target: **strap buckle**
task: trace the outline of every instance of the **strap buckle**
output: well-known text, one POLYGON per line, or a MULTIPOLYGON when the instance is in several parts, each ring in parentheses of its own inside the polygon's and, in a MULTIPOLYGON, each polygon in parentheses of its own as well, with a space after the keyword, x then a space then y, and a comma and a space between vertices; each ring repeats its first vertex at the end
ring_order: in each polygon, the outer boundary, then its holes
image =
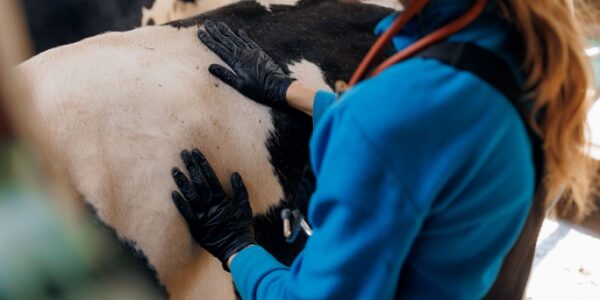
POLYGON ((297 239, 301 231, 309 237, 312 236, 313 232, 311 226, 307 222, 301 212, 297 209, 293 210, 287 209, 283 209, 281 212, 281 217, 283 221, 283 231, 285 239, 289 243, 294 243, 297 239))

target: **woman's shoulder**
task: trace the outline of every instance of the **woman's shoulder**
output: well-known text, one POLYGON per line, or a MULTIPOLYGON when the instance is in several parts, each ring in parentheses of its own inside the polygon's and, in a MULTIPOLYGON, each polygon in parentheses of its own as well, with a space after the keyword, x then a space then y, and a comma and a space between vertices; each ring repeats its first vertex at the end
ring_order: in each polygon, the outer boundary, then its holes
MULTIPOLYGON (((412 59, 387 70, 375 78, 365 81, 344 95, 330 113, 331 117, 350 116, 354 126, 360 129, 389 164, 390 168, 417 190, 411 191, 416 194, 423 182, 444 184, 444 178, 456 170, 478 169, 485 161, 492 160, 500 165, 524 164, 530 161, 530 147, 525 125, 521 120, 517 110, 506 97, 487 83, 470 73, 458 70, 433 60, 412 59), (402 176, 408 169, 411 176, 402 176), (439 174, 431 170, 444 170, 439 174)), ((354 134, 346 129, 342 134, 349 135, 354 134)))
POLYGON ((503 94, 472 73, 459 70, 432 59, 415 58, 393 66, 386 70, 376 77, 366 80, 348 92, 341 98, 335 110, 353 115, 359 124, 370 132, 380 132, 393 135, 395 131, 407 131, 422 132, 427 129, 431 135, 454 128, 458 130, 468 128, 476 124, 484 125, 488 123, 481 124, 482 117, 504 122, 521 123, 518 111, 503 94))

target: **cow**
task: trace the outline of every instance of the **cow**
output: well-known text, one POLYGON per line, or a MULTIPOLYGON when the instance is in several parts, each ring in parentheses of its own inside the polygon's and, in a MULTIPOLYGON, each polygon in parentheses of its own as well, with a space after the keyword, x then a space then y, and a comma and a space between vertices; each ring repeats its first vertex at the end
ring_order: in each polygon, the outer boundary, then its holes
POLYGON ((193 241, 184 222, 169 198, 170 192, 176 188, 169 173, 173 166, 183 167, 178 156, 181 149, 198 148, 205 153, 223 183, 232 171, 239 171, 247 183, 252 208, 256 216, 255 223, 258 242, 285 264, 290 264, 303 245, 285 243, 279 212, 283 208, 294 208, 293 197, 308 157, 307 148, 312 121, 302 113, 287 109, 271 109, 248 100, 210 75, 207 70, 210 64, 220 62, 217 57, 197 40, 196 33, 206 19, 225 22, 236 28, 245 29, 289 74, 315 88, 331 90, 338 79, 347 80, 375 39, 372 31, 378 21, 394 11, 386 7, 357 3, 342 3, 331 0, 280 0, 268 3, 261 0, 238 2, 192 18, 173 22, 163 26, 148 26, 125 32, 111 32, 43 52, 18 66, 14 72, 30 99, 30 119, 57 169, 67 175, 73 188, 81 197, 97 220, 114 232, 122 242, 143 259, 167 294, 174 299, 232 299, 236 297, 230 275, 222 270, 221 264, 193 241))

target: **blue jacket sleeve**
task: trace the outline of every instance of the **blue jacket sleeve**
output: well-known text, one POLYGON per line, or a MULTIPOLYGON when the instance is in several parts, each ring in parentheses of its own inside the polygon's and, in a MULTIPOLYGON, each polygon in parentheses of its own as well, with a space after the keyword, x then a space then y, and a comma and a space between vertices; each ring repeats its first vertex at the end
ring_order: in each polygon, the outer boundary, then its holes
POLYGON ((387 165, 350 115, 336 113, 327 115, 317 129, 313 138, 312 153, 314 167, 317 175, 317 189, 311 200, 308 217, 314 231, 304 250, 289 269, 280 264, 260 247, 250 247, 239 253, 232 262, 231 269, 235 284, 245 300, 256 299, 391 299, 398 281, 400 269, 417 233, 423 218, 403 192, 403 185, 396 176, 388 171, 387 165))
POLYGON ((337 97, 335 93, 323 90, 320 90, 316 93, 313 105, 313 124, 316 128, 316 125, 323 115, 328 108, 334 104, 337 97))

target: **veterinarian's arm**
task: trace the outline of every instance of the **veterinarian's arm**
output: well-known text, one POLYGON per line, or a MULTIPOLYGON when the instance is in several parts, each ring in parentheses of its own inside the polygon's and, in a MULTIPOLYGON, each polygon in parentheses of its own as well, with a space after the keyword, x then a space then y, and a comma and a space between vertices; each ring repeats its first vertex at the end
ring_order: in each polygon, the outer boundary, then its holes
POLYGON ((313 114, 313 105, 317 92, 313 89, 304 86, 298 81, 294 81, 289 87, 287 91, 286 98, 288 105, 305 113, 312 116, 313 114))
POLYGON ((392 299, 399 277, 399 272, 424 218, 422 213, 415 210, 412 201, 403 189, 403 184, 395 174, 390 172, 388 164, 351 116, 339 116, 339 118, 326 118, 316 131, 316 138, 324 142, 314 150, 321 159, 314 162, 314 169, 317 175, 317 189, 311 200, 308 216, 314 231, 304 250, 289 268, 279 263, 260 246, 251 246, 239 252, 231 262, 232 276, 244 300, 261 299, 392 299))

